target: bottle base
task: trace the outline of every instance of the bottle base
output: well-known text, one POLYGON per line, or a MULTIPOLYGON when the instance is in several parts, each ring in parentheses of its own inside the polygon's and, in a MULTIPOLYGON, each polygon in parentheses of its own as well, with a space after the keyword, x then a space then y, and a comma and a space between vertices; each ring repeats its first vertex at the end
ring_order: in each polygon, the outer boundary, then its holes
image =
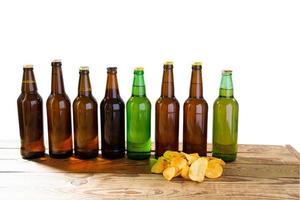
POLYGON ((117 159, 124 158, 125 154, 125 153, 126 152, 117 150, 113 151, 103 151, 102 149, 102 157, 108 159, 117 159))
POLYGON ((219 158, 226 162, 232 162, 236 160, 236 156, 238 155, 234 154, 227 154, 217 153, 213 153, 212 156, 215 157, 219 158))
POLYGON ((25 159, 35 159, 43 157, 45 154, 45 152, 43 151, 39 152, 28 152, 24 153, 26 152, 21 152, 22 158, 25 159))
POLYGON ((149 152, 141 152, 143 153, 139 152, 127 152, 127 155, 128 159, 135 160, 145 160, 150 158, 151 153, 149 152))
POLYGON ((57 152, 53 153, 55 152, 50 152, 49 155, 51 158, 60 159, 68 158, 72 156, 73 152, 72 150, 68 151, 61 152, 57 152))
POLYGON ((190 154, 194 153, 198 153, 200 157, 205 156, 206 158, 207 154, 207 150, 206 152, 207 146, 205 145, 200 144, 196 145, 183 145, 183 152, 190 154), (203 148, 198 148, 201 147, 203 148))
POLYGON ((98 157, 99 153, 98 155, 98 150, 93 151, 87 152, 75 151, 75 157, 81 159, 93 159, 97 157, 98 157))

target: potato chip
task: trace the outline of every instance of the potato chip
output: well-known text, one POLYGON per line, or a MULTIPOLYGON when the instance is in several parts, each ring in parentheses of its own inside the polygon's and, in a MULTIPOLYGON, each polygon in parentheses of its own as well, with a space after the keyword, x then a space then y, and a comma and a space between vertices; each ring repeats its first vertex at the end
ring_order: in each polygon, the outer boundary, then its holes
POLYGON ((182 156, 183 154, 184 156, 188 162, 188 165, 190 165, 196 160, 200 157, 198 153, 189 154, 182 152, 181 151, 182 156))
POLYGON ((176 171, 175 177, 176 177, 181 175, 181 171, 183 170, 179 170, 179 169, 175 167, 176 171))
POLYGON ((209 161, 213 161, 220 164, 222 166, 226 165, 225 164, 225 162, 221 159, 214 157, 207 157, 209 161))
POLYGON ((159 157, 156 163, 152 166, 151 171, 153 173, 163 173, 164 169, 168 166, 168 162, 162 157, 159 157))
POLYGON ((166 151, 163 155, 163 157, 169 160, 173 159, 171 158, 179 157, 183 157, 183 155, 176 151, 166 151))
POLYGON ((151 170, 152 173, 163 173, 164 178, 170 181, 175 177, 182 175, 181 176, 185 179, 201 182, 206 178, 204 177, 211 178, 217 178, 221 176, 223 172, 223 167, 226 163, 224 161, 218 158, 212 157, 200 157, 198 153, 186 154, 188 153, 173 151, 166 151, 162 156, 158 158, 158 159, 152 167, 151 170))
POLYGON ((185 165, 181 171, 181 176, 186 179, 189 179, 189 167, 187 164, 186 167, 185 165))
POLYGON ((199 154, 197 153, 191 153, 193 154, 188 154, 193 157, 200 158, 199 154))
POLYGON ((176 168, 174 167, 167 167, 163 172, 163 174, 164 178, 170 181, 174 176, 175 178, 176 172, 176 168))
POLYGON ((187 160, 181 157, 174 157, 176 158, 172 158, 170 162, 170 165, 168 166, 175 167, 179 170, 177 171, 181 171, 183 167, 187 165, 187 160))
POLYGON ((223 169, 221 164, 220 164, 215 160, 210 160, 209 162, 208 160, 208 165, 206 170, 205 175, 207 178, 217 178, 221 176, 223 172, 223 169))
POLYGON ((189 171, 189 178, 194 181, 201 182, 204 180, 206 170, 208 163, 208 159, 205 158, 205 157, 201 157, 199 158, 191 164, 189 171))

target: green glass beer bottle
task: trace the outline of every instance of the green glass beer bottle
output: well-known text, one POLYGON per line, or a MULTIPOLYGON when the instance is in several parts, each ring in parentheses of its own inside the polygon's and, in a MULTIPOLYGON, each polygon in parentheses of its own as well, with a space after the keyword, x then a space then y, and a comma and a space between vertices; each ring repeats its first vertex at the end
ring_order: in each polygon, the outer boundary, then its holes
POLYGON ((237 148, 238 123, 238 113, 239 107, 238 103, 233 95, 232 70, 224 70, 222 74, 221 86, 220 87, 219 96, 214 103, 213 112, 213 156, 220 158, 228 162, 236 160, 237 148))
POLYGON ((143 68, 138 67, 134 71, 134 78, 132 90, 132 95, 129 99, 126 105, 127 115, 127 154, 129 159, 139 160, 146 159, 150 158, 151 146, 151 104, 146 95, 144 80, 143 74, 144 74, 143 68))

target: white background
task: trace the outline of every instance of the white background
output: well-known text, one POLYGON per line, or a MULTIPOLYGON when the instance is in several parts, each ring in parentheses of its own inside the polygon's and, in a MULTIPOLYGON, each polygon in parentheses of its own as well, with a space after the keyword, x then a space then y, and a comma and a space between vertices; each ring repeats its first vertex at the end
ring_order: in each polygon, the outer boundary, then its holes
MULTIPOLYGON (((21 90, 22 64, 33 63, 39 91, 45 102, 50 92, 51 80, 51 60, 61 58, 63 62, 63 72, 66 91, 72 101, 77 96, 78 69, 81 64, 90 66, 93 93, 99 103, 104 96, 106 80, 106 66, 117 66, 120 91, 124 102, 130 97, 134 67, 142 65, 145 69, 145 78, 148 96, 152 103, 153 109, 156 100, 160 95, 163 61, 174 60, 175 92, 181 106, 180 121, 180 138, 182 138, 182 105, 188 96, 192 62, 200 60, 203 64, 204 96, 209 105, 208 142, 211 143, 212 129, 212 105, 218 94, 222 69, 233 69, 235 96, 240 105, 239 126, 239 143, 260 144, 292 144, 300 151, 300 123, 299 119, 300 109, 300 82, 299 78, 300 56, 300 7, 298 1, 282 0, 217 1, 178 1, 172 0, 130 1, 63 1, 59 0, 43 1, 36 0, 18 1, 12 0, 0 3, 0 67, 1 71, 0 86, 1 95, 0 102, 0 140, 19 140, 16 100, 21 90)), ((154 108, 152 114, 152 140, 154 140, 154 108)), ((45 139, 47 134, 46 111, 44 115, 45 139)))

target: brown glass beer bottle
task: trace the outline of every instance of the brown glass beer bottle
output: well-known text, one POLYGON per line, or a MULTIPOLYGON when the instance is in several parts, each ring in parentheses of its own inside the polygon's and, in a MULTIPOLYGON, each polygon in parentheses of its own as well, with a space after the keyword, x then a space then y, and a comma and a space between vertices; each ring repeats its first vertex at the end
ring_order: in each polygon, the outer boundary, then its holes
POLYGON ((49 153, 50 157, 57 158, 66 158, 72 156, 72 138, 71 115, 70 106, 71 106, 69 98, 65 92, 64 88, 63 77, 61 68, 62 64, 60 60, 55 60, 51 63, 52 67, 52 76, 51 93, 47 100, 47 107, 48 129, 49 149, 49 153))
POLYGON ((22 91, 17 101, 18 112, 19 124, 21 143, 21 154, 23 158, 27 159, 31 159, 38 158, 44 156, 45 149, 44 145, 43 132, 43 104, 41 96, 38 94, 33 69, 33 65, 25 65, 23 68, 23 72, 22 91))
POLYGON ((117 67, 108 67, 107 70, 107 78, 106 91, 105 96, 101 103, 100 107, 101 115, 101 143, 102 149, 101 147, 103 157, 112 159, 124 157, 125 151, 125 106, 123 101, 119 93, 117 77, 117 67))
POLYGON ((160 98, 156 101, 155 125, 155 156, 157 157, 162 156, 165 151, 168 150, 178 151, 178 146, 179 124, 179 103, 174 95, 173 69, 173 63, 169 61, 164 64, 164 68, 162 85, 161 94, 160 98))
POLYGON ((98 141, 98 129, 97 102, 92 94, 91 86, 89 76, 89 67, 80 67, 80 74, 78 90, 78 94, 77 98, 73 101, 73 109, 74 131, 74 142, 75 156, 82 159, 88 159, 97 157, 99 148, 98 141))
POLYGON ((187 153, 197 153, 201 156, 206 156, 207 150, 207 121, 208 105, 203 97, 202 80, 202 66, 200 62, 195 62, 192 66, 192 72, 190 86, 190 91, 189 98, 185 101, 184 106, 183 132, 183 151, 187 153))

